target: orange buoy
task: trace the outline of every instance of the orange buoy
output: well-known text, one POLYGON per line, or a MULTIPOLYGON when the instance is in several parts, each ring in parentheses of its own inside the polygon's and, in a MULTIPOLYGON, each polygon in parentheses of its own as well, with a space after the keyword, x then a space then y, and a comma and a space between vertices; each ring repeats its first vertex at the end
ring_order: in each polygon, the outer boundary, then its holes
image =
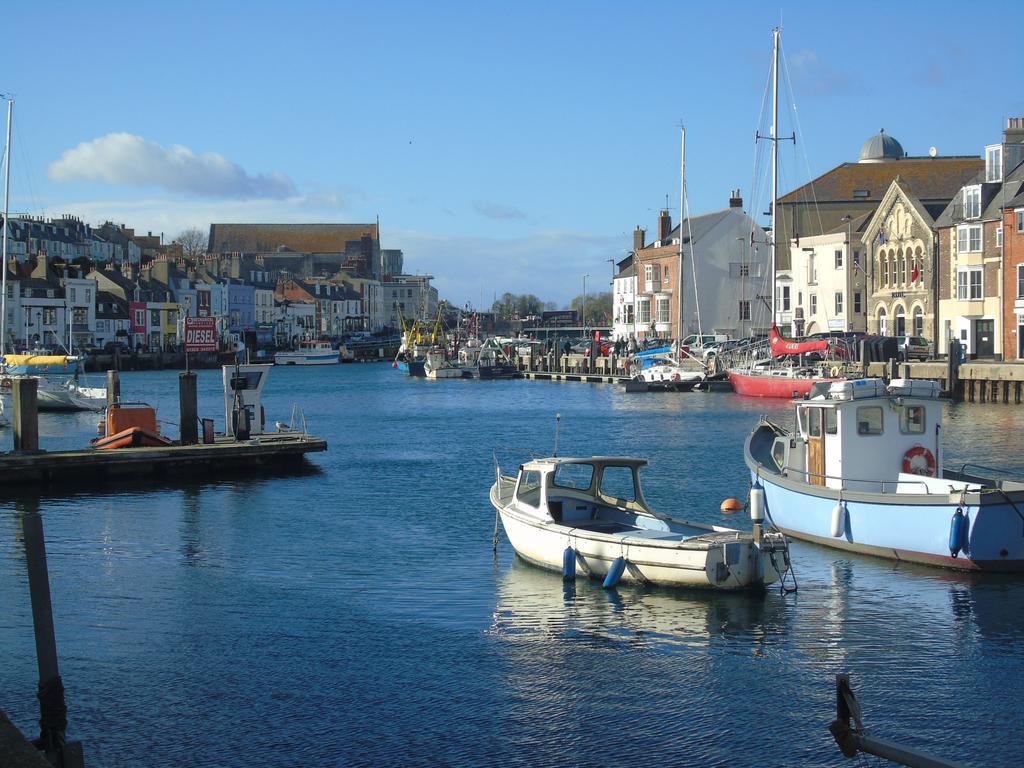
POLYGON ((744 505, 740 500, 733 498, 727 498, 720 504, 720 512, 727 514, 732 514, 740 511, 744 509, 744 505))

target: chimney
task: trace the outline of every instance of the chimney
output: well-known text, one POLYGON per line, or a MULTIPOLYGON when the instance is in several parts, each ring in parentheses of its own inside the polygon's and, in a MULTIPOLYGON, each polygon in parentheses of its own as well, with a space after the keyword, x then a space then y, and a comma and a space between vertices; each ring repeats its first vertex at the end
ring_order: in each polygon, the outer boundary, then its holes
POLYGON ((735 190, 731 192, 729 200, 729 209, 733 208, 742 209, 743 205, 743 201, 739 189, 735 190))
POLYGON ((156 259, 152 262, 151 273, 152 279, 165 285, 169 285, 169 265, 165 258, 156 259))
POLYGON ((671 215, 668 210, 662 210, 659 215, 658 224, 658 238, 662 245, 667 245, 672 229, 671 215))
POLYGON ((1024 160, 1024 118, 1020 117, 1007 118, 1007 127, 1004 133, 1003 142, 1004 146, 1003 153, 1003 178, 1007 171, 1013 169, 1024 160))
POLYGON ((638 252, 645 247, 645 231, 638 224, 634 230, 633 247, 634 252, 638 252))

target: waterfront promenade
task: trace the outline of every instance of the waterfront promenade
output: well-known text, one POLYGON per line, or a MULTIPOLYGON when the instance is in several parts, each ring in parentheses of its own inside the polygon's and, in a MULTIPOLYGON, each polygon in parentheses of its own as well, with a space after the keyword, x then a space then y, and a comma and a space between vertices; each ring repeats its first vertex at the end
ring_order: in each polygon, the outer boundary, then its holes
MULTIPOLYGON (((587 582, 569 590, 558 577, 516 562, 506 542, 491 552, 494 514, 487 501, 492 449, 510 447, 546 454, 554 447, 554 413, 561 414, 560 454, 637 454, 651 459, 644 484, 655 508, 709 522, 739 523, 717 511, 722 498, 746 496, 741 441, 762 413, 788 424, 791 405, 714 393, 627 395, 614 385, 563 386, 521 381, 431 381, 408 378, 385 365, 274 369, 265 392, 268 422, 288 416, 293 401, 304 406, 310 430, 330 441, 331 451, 310 457, 317 472, 85 492, 53 488, 39 500, 7 497, 0 504, 0 633, 2 708, 29 735, 37 718, 34 650, 19 535, 19 509, 36 503, 45 521, 57 640, 69 709, 69 736, 83 742, 88 765, 711 765, 846 766, 825 726, 834 715, 834 673, 849 670, 873 731, 974 766, 1019 766, 1022 752, 1011 735, 1024 726, 1024 710, 998 692, 1024 672, 1024 632, 1016 619, 1024 603, 1020 579, 989 579, 850 556, 795 542, 792 555, 800 589, 795 596, 708 595, 625 588, 610 594, 587 582)), ((975 460, 1024 472, 1018 446, 1024 410, 992 403, 946 406, 947 462, 975 460)), ((177 373, 145 371, 121 376, 125 398, 144 392, 164 419, 176 420, 177 373)), ((42 415, 40 426, 43 447, 78 448, 95 433, 96 415, 42 415)), ((200 413, 223 420, 219 373, 199 371, 200 413)))

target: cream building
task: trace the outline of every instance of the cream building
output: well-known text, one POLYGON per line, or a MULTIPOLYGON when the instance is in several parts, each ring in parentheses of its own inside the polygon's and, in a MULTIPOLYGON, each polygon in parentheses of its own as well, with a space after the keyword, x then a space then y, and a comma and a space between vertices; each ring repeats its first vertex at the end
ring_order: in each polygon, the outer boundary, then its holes
POLYGON ((913 192, 909 184, 897 177, 891 184, 874 214, 864 228, 862 238, 869 270, 867 318, 868 333, 892 336, 908 335, 922 336, 934 342, 936 313, 933 288, 935 279, 935 221, 913 192))

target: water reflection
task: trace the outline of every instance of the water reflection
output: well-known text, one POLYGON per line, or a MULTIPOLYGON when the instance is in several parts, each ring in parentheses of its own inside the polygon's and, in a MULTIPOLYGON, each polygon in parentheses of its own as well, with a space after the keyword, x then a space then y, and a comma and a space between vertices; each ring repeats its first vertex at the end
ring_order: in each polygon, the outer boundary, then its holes
POLYGON ((688 591, 628 586, 617 590, 603 590, 598 582, 581 579, 574 583, 563 583, 559 576, 516 559, 499 581, 491 631, 511 642, 547 641, 553 638, 572 639, 578 642, 606 643, 610 641, 661 647, 678 646, 704 648, 723 639, 742 648, 743 654, 770 645, 786 630, 787 616, 786 600, 773 591, 761 596, 708 591, 688 591))

